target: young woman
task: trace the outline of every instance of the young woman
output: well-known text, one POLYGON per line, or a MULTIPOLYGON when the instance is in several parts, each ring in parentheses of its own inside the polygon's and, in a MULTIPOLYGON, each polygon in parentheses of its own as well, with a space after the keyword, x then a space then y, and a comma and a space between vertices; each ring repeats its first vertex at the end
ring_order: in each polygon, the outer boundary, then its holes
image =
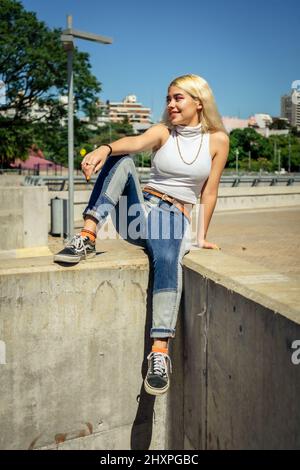
POLYGON ((169 339, 174 337, 182 289, 182 258, 190 249, 190 212, 200 196, 200 208, 204 207, 202 219, 202 227, 198 228, 197 242, 200 247, 208 249, 218 249, 217 245, 208 241, 206 235, 217 200, 219 182, 228 157, 229 147, 229 139, 216 106, 213 94, 207 82, 203 78, 192 74, 175 78, 169 86, 166 101, 166 108, 161 123, 154 125, 141 135, 122 138, 110 144, 103 145, 85 156, 82 162, 82 170, 88 181, 92 174, 101 171, 96 182, 87 207, 84 212, 84 226, 80 233, 74 236, 64 249, 54 257, 54 261, 74 263, 95 254, 95 243, 97 228, 101 227, 110 213, 114 213, 117 219, 124 216, 124 204, 120 203, 122 197, 126 199, 125 209, 128 241, 144 247, 149 257, 150 265, 153 270, 153 312, 152 327, 150 335, 153 340, 152 350, 148 357, 148 371, 144 383, 145 390, 150 394, 157 395, 165 393, 169 387, 169 369, 171 372, 171 360, 168 354, 169 339), (149 149, 153 150, 150 180, 142 192, 133 160, 127 155, 144 151, 149 149))

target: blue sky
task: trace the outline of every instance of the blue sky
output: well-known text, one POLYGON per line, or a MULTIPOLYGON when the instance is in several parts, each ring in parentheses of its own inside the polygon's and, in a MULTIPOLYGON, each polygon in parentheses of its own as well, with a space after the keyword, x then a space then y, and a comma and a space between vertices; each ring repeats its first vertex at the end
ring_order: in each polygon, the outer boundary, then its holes
POLYGON ((175 0, 113 0, 109 1, 93 0, 22 0, 25 9, 36 12, 38 19, 44 21, 50 27, 66 27, 66 14, 73 14, 73 28, 110 37, 114 40, 112 45, 103 45, 77 40, 76 44, 80 50, 89 53, 93 73, 102 84, 100 98, 104 100, 119 101, 129 94, 137 94, 138 101, 153 109, 153 119, 158 120, 163 110, 168 85, 173 78, 188 73, 195 73, 205 78, 211 86, 221 115, 245 118, 256 113, 268 113, 275 116, 280 114, 280 96, 290 90, 292 82, 300 79, 300 0, 216 0, 212 1, 192 0, 181 1, 175 0))

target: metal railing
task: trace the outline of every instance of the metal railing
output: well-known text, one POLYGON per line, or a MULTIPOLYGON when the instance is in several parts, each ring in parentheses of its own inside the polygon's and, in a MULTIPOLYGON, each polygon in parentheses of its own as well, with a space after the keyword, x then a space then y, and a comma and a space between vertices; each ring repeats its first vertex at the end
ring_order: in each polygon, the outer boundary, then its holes
MULTIPOLYGON (((25 186, 29 185, 40 186, 44 186, 44 185, 48 186, 48 189, 54 191, 64 191, 68 189, 68 176, 36 176, 30 175, 32 176, 25 176, 24 183, 25 186)), ((78 189, 90 189, 95 182, 98 177, 92 177, 88 183, 83 176, 74 176, 74 186, 78 189)))
MULTIPOLYGON (((233 187, 246 186, 250 187, 263 186, 283 186, 300 185, 300 174, 279 175, 273 174, 268 175, 250 175, 234 176, 222 175, 220 183, 220 187, 233 187)), ((25 176, 24 185, 33 185, 37 186, 46 185, 52 191, 64 191, 68 189, 68 176, 37 176, 31 175, 29 176, 25 176)), ((83 176, 74 176, 74 185, 77 190, 91 189, 97 178, 97 176, 92 177, 88 183, 83 176)), ((138 172, 140 181, 143 184, 148 182, 149 178, 149 172, 138 172)))
POLYGON ((281 175, 271 174, 269 175, 250 175, 234 176, 230 176, 222 175, 220 183, 221 186, 228 186, 232 187, 245 186, 251 187, 262 186, 288 186, 300 184, 300 174, 290 175, 281 175))

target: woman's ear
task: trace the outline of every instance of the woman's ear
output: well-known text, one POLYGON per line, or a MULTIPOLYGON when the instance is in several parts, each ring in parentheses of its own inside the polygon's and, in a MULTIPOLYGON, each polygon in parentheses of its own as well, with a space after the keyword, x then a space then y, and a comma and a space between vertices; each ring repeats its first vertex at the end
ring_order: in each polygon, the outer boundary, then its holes
POLYGON ((203 107, 201 102, 199 98, 194 98, 195 102, 196 100, 197 106, 197 110, 200 111, 201 111, 203 107))

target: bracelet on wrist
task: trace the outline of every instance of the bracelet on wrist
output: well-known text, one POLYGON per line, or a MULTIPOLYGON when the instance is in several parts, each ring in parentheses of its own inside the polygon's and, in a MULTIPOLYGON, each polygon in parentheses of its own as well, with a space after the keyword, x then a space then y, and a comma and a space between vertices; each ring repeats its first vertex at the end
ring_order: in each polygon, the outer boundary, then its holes
POLYGON ((109 147, 110 150, 107 156, 109 157, 111 155, 112 151, 112 147, 108 144, 101 144, 100 147, 102 146, 106 146, 109 147))

